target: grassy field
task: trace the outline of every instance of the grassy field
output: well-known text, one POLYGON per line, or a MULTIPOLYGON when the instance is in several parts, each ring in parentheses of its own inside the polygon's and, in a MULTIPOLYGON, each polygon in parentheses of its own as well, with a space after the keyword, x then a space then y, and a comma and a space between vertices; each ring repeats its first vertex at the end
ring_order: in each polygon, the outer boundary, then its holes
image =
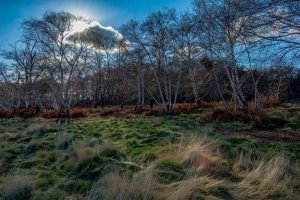
POLYGON ((207 120, 209 109, 196 114, 186 114, 156 117, 135 115, 124 117, 109 117, 78 119, 67 125, 57 125, 54 120, 38 118, 28 119, 18 118, 0 119, 0 199, 92 199, 133 199, 175 199, 286 199, 300 199, 300 126, 299 105, 290 104, 268 110, 268 117, 276 122, 285 121, 270 129, 254 129, 252 124, 238 121, 218 122, 207 120))

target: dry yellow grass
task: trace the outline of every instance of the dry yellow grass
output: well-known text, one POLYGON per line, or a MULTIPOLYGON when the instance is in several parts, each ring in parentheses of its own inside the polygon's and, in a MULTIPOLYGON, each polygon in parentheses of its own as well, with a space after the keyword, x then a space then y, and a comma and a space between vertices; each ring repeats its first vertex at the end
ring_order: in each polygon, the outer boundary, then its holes
POLYGON ((237 198, 244 199, 254 198, 259 199, 267 199, 282 198, 283 194, 287 200, 289 198, 293 199, 293 192, 289 186, 292 178, 288 173, 289 165, 289 161, 284 155, 279 155, 269 160, 264 159, 260 160, 256 167, 251 170, 247 169, 239 172, 243 178, 243 180, 237 184, 233 186, 233 193, 237 198))
POLYGON ((169 191, 165 192, 166 199, 171 200, 185 200, 190 198, 193 193, 194 189, 197 187, 199 183, 199 179, 195 177, 192 177, 192 178, 182 181, 174 183, 170 185, 169 186, 169 191))
MULTIPOLYGON (((188 162, 187 176, 181 181, 174 182, 170 184, 164 185, 158 184, 163 192, 161 194, 165 199, 176 200, 190 199, 197 188, 201 188, 205 191, 209 191, 211 188, 222 187, 229 191, 233 198, 238 199, 256 199, 260 200, 267 199, 297 199, 293 191, 290 187, 290 183, 293 178, 288 174, 289 166, 289 159, 283 155, 274 156, 272 159, 262 158, 253 160, 250 155, 241 154, 234 163, 232 163, 232 170, 240 179, 240 181, 230 181, 223 178, 218 178, 213 174, 209 173, 206 169, 216 168, 215 171, 221 170, 225 166, 218 165, 222 159, 218 154, 216 150, 212 148, 212 143, 207 139, 193 138, 189 140, 181 142, 177 150, 173 152, 169 152, 165 157, 156 161, 153 165, 156 165, 165 159, 169 159, 170 158, 179 160, 183 162, 188 162)), ((155 170, 155 166, 150 166, 151 170, 155 170)))
POLYGON ((154 181, 153 177, 149 174, 144 174, 144 176, 139 176, 131 178, 125 175, 121 175, 117 171, 116 173, 108 174, 97 183, 93 187, 91 191, 89 192, 88 197, 89 200, 97 200, 95 199, 108 200, 114 199, 123 200, 130 200, 151 199, 154 194, 152 194, 154 190, 154 181))

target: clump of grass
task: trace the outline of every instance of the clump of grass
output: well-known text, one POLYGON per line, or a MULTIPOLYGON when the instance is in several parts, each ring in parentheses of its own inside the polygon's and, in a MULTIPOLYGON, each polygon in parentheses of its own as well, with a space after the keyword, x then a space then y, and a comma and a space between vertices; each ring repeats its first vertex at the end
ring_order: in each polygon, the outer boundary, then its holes
POLYGON ((286 125, 288 125, 287 127, 294 131, 296 131, 300 129, 300 115, 296 116, 293 116, 288 119, 289 123, 286 125))
POLYGON ((163 191, 161 195, 168 199, 192 199, 197 196, 205 199, 210 197, 214 198, 229 199, 275 199, 273 198, 285 199, 291 197, 296 200, 295 194, 290 187, 292 177, 289 174, 289 160, 284 156, 280 155, 270 159, 264 157, 255 159, 249 154, 243 154, 235 161, 229 162, 222 160, 222 154, 216 152, 218 151, 212 148, 213 144, 206 139, 194 139, 181 143, 176 152, 168 152, 173 157, 165 161, 157 160, 154 169, 155 173, 158 174, 157 179, 163 191), (187 163, 183 167, 177 163, 181 162, 187 163), (184 173, 179 173, 182 168, 184 173), (165 177, 164 181, 159 180, 165 177))
POLYGON ((111 158, 119 160, 123 159, 127 156, 126 155, 120 152, 117 148, 113 147, 109 144, 106 144, 94 146, 91 147, 84 144, 79 144, 81 145, 74 146, 75 150, 75 157, 78 162, 80 162, 87 159, 96 156, 100 155, 99 156, 111 158))
POLYGON ((182 180, 183 178, 186 174, 183 164, 179 161, 175 159, 169 158, 168 159, 162 160, 158 163, 155 169, 156 170, 157 180, 161 183, 169 183, 182 180))
POLYGON ((68 148, 68 147, 72 142, 72 136, 69 134, 60 132, 57 136, 57 147, 60 149, 64 149, 68 148))
POLYGON ((37 140, 31 140, 27 146, 26 147, 24 153, 28 154, 32 154, 40 150, 44 150, 42 149, 45 148, 41 142, 37 140))
POLYGON ((76 169, 76 172, 77 176, 82 178, 87 179, 95 180, 99 175, 103 174, 105 169, 107 166, 109 162, 101 157, 97 155, 95 156, 86 158, 86 159, 81 160, 76 169))
POLYGON ((68 191, 68 193, 69 193, 76 194, 74 193, 86 194, 89 190, 91 186, 91 181, 87 180, 74 179, 68 179, 63 182, 59 183, 59 188, 62 189, 64 190, 62 191, 68 191))
POLYGON ((35 192, 33 198, 32 196, 32 200, 65 200, 67 195, 66 192, 63 191, 59 189, 55 188, 51 188, 45 191, 37 191, 35 192))
POLYGON ((240 172, 243 180, 236 185, 233 190, 234 195, 238 198, 243 199, 249 199, 253 198, 260 199, 269 199, 289 197, 289 198, 293 196, 293 193, 289 186, 290 185, 291 177, 288 172, 289 168, 289 161, 284 155, 280 155, 268 160, 264 159, 260 160, 256 167, 252 169, 246 169, 240 172))
POLYGON ((5 188, 5 190, 3 199, 6 200, 27 200, 31 199, 33 190, 33 182, 31 178, 29 177, 19 176, 15 176, 17 177, 11 177, 9 181, 8 179, 5 188))
POLYGON ((104 177, 98 182, 94 185, 88 195, 88 200, 99 200, 97 199, 106 200, 116 199, 123 200, 139 200, 154 199, 155 195, 152 193, 154 190, 154 180, 150 174, 139 177, 135 177, 131 178, 125 175, 121 175, 121 174, 117 172, 115 173, 109 174, 104 177))
POLYGON ((78 146, 75 154, 77 162, 79 163, 76 172, 77 173, 79 177, 90 179, 94 179, 98 177, 99 175, 103 175, 104 174, 112 168, 119 167, 123 164, 126 159, 126 155, 115 148, 108 144, 104 144, 104 145, 97 146, 93 148, 87 147, 83 145, 78 146))
POLYGON ((168 186, 168 189, 164 196, 169 200, 179 200, 190 199, 195 189, 198 185, 199 183, 199 179, 195 177, 192 177, 192 178, 174 183, 168 186))
POLYGON ((75 157, 78 162, 81 162, 99 154, 99 149, 97 148, 93 148, 87 147, 83 144, 79 144, 81 145, 75 146, 75 157))
POLYGON ((114 159, 118 160, 122 160, 126 159, 126 155, 122 153, 115 148, 109 147, 105 148, 100 152, 100 154, 101 156, 114 159))
POLYGON ((186 168, 190 168, 198 172, 206 170, 212 167, 213 167, 213 165, 221 159, 215 155, 214 154, 214 146, 212 141, 205 137, 201 138, 193 137, 185 140, 182 140, 178 146, 179 147, 175 149, 175 152, 171 152, 170 151, 169 156, 175 159, 179 160, 184 164, 186 168))
POLYGON ((42 122, 31 123, 25 130, 25 133, 28 135, 35 135, 40 137, 41 136, 45 135, 46 133, 55 132, 59 130, 54 124, 42 122))

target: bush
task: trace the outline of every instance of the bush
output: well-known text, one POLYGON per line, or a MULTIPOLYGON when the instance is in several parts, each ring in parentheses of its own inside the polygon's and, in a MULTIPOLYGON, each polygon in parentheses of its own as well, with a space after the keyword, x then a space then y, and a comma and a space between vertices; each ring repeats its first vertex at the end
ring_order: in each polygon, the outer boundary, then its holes
POLYGON ((19 117, 27 118, 31 118, 35 116, 35 111, 31 109, 21 109, 15 114, 19 117))
POLYGON ((210 102, 204 101, 201 105, 201 107, 206 108, 211 108, 224 107, 223 102, 219 101, 215 102, 215 101, 210 102))
POLYGON ((0 118, 11 118, 15 116, 16 112, 14 109, 10 109, 12 110, 8 110, 4 111, 5 110, 0 111, 0 118))
POLYGON ((228 110, 226 111, 223 109, 215 109, 208 115, 208 119, 209 121, 222 122, 228 122, 237 121, 245 123, 250 123, 252 127, 253 128, 265 130, 270 130, 282 127, 286 124, 288 123, 286 118, 280 117, 273 117, 269 116, 263 111, 254 111, 244 112, 239 110, 235 113, 234 114, 232 110, 228 110))
POLYGON ((103 109, 99 112, 99 116, 109 116, 119 114, 121 110, 119 109, 121 108, 115 107, 110 107, 112 108, 107 108, 103 109))
POLYGON ((70 114, 71 118, 82 118, 86 117, 91 113, 91 109, 89 108, 73 108, 70 110, 70 114))
POLYGON ((32 181, 30 178, 26 177, 14 177, 12 180, 8 181, 7 185, 6 183, 5 191, 3 199, 6 200, 27 200, 31 199, 32 195, 33 187, 32 181))
POLYGON ((53 109, 44 109, 44 108, 40 110, 39 115, 40 117, 47 118, 60 118, 64 115, 63 114, 61 111, 53 109))
POLYGON ((270 130, 282 127, 283 126, 287 123, 286 119, 282 118, 271 118, 265 115, 265 116, 256 117, 252 122, 252 127, 258 129, 266 130, 270 130))
POLYGON ((229 122, 237 120, 243 122, 248 122, 250 121, 250 117, 249 114, 242 111, 238 111, 235 113, 231 110, 227 110, 221 109, 217 108, 219 109, 215 109, 208 115, 208 119, 211 121, 222 122, 229 122))
POLYGON ((265 107, 269 108, 270 107, 277 106, 281 103, 277 100, 275 99, 277 98, 271 97, 264 97, 260 99, 260 103, 265 107))
POLYGON ((153 109, 148 109, 143 112, 144 115, 147 116, 161 116, 165 114, 163 109, 161 108, 151 108, 153 109))
POLYGON ((175 108, 174 108, 173 112, 177 114, 188 114, 193 113, 197 111, 197 107, 199 107, 194 104, 188 103, 184 103, 182 104, 176 104, 175 108))
POLYGON ((127 107, 129 108, 125 108, 122 112, 121 111, 122 115, 128 116, 126 115, 135 114, 140 114, 144 111, 141 109, 137 109, 134 107, 127 107))

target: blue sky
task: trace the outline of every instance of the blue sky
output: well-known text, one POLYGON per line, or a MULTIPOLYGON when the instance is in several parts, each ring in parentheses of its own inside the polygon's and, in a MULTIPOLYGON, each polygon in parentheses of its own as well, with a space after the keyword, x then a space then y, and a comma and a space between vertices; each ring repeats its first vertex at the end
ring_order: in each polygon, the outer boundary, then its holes
POLYGON ((93 18, 106 26, 110 25, 116 28, 125 23, 132 18, 140 20, 144 18, 152 11, 163 8, 175 8, 179 12, 189 9, 192 3, 192 0, 0 0, 0 48, 6 48, 9 44, 13 44, 18 38, 21 32, 20 29, 20 24, 24 19, 32 17, 40 18, 46 10, 59 11, 64 10, 76 14, 78 14, 93 18))

